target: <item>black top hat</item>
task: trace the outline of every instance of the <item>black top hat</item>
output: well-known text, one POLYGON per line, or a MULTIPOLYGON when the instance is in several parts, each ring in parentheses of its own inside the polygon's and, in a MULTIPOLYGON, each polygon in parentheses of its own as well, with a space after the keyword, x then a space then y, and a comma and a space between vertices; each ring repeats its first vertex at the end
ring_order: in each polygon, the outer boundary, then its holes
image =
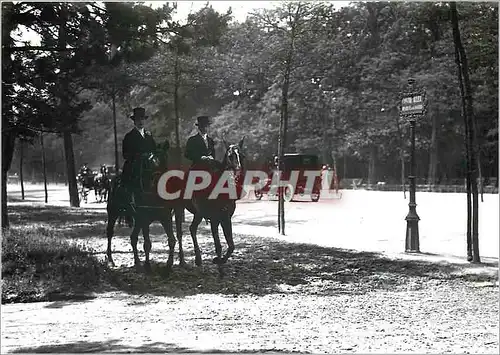
POLYGON ((211 124, 211 123, 208 116, 198 116, 197 119, 197 123, 194 124, 197 126, 207 126, 211 124))
POLYGON ((137 107, 133 109, 133 112, 131 116, 129 117, 133 120, 135 120, 137 118, 141 118, 145 119, 149 117, 145 114, 145 109, 142 107, 137 107))

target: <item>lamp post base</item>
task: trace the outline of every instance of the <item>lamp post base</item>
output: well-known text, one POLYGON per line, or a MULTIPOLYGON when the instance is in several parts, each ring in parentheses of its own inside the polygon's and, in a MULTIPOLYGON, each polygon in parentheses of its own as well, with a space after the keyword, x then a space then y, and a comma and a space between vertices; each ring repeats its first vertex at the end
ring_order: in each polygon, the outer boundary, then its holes
POLYGON ((410 208, 410 211, 405 219, 407 220, 406 236, 405 253, 420 253, 419 244, 419 235, 418 222, 420 219, 416 213, 415 208, 410 208))

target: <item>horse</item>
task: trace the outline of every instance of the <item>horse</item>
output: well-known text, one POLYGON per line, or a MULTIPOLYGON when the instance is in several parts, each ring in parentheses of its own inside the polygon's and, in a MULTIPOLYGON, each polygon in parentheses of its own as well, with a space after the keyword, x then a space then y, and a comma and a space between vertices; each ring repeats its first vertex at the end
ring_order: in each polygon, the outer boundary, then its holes
POLYGON ((96 194, 99 198, 99 202, 107 201, 109 193, 111 186, 111 179, 107 173, 107 171, 103 172, 101 172, 95 176, 94 183, 94 188, 96 192, 96 194))
POLYGON ((149 158, 142 157, 139 163, 139 172, 140 190, 135 195, 136 207, 132 208, 128 199, 129 195, 119 178, 113 181, 107 205, 108 220, 106 229, 108 241, 106 256, 108 261, 113 267, 115 265, 112 257, 111 244, 115 223, 120 216, 125 216, 129 221, 133 221, 133 229, 130 236, 134 257, 134 266, 139 267, 141 263, 138 253, 137 245, 139 232, 143 231, 145 259, 144 266, 150 272, 150 253, 152 246, 149 234, 149 226, 154 221, 160 221, 168 237, 169 253, 167 264, 168 269, 172 269, 176 240, 173 232, 172 215, 175 215, 177 238, 179 242, 179 253, 180 265, 186 265, 182 248, 182 216, 184 205, 181 200, 164 201, 155 194, 153 175, 166 169, 156 155, 152 154, 149 158))
MULTIPOLYGON (((201 255, 197 241, 197 231, 200 223, 205 219, 210 222, 212 236, 214 240, 216 256, 212 262, 220 265, 225 264, 234 251, 234 244, 232 230, 232 223, 231 219, 234 214, 236 207, 236 200, 219 196, 218 198, 212 200, 205 197, 195 197, 190 200, 185 200, 185 208, 193 214, 193 219, 189 228, 193 241, 195 256, 195 262, 197 266, 201 266, 201 255), (222 256, 222 247, 219 235, 219 224, 222 228, 227 245, 226 253, 222 256)), ((220 177, 225 171, 229 173, 237 189, 242 186, 242 179, 244 176, 244 155, 242 151, 244 136, 238 144, 229 144, 223 139, 226 150, 223 160, 214 167, 220 177)))

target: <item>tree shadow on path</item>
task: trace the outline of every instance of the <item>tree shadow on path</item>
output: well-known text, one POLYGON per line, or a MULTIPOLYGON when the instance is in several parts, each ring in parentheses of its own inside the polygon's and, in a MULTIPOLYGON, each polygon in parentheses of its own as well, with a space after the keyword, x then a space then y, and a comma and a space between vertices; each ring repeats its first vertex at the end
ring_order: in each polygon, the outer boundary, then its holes
MULTIPOLYGON (((261 295, 281 293, 290 293, 320 295, 359 294, 375 291, 405 291, 437 286, 443 283, 461 283, 498 280, 498 273, 463 273, 464 269, 478 268, 481 272, 483 266, 430 262, 419 260, 396 260, 385 257, 378 253, 352 251, 309 244, 301 244, 252 235, 234 234, 235 252, 226 264, 220 267, 211 263, 214 253, 214 243, 207 226, 200 228, 198 240, 202 251, 203 267, 194 267, 194 254, 188 233, 184 233, 184 250, 188 267, 179 267, 177 255, 173 269, 167 270, 166 263, 168 255, 163 231, 160 227, 152 229, 153 236, 152 271, 148 273, 134 267, 132 253, 122 253, 122 266, 115 268, 103 267, 102 276, 105 282, 88 290, 102 292, 118 290, 133 294, 144 294, 181 297, 199 294, 224 294, 231 295, 252 294, 261 295)), ((23 219, 33 222, 46 222, 56 229, 64 230, 64 238, 91 238, 106 241, 104 233, 96 235, 96 225, 107 219, 104 211, 85 210, 62 207, 42 208, 24 206, 13 209, 15 224, 23 223, 23 219)), ((118 238, 121 243, 129 243, 129 232, 114 236, 114 244, 118 238)), ((184 223, 183 230, 188 232, 188 224, 184 223)))
POLYGON ((288 243, 271 238, 243 235, 234 235, 236 251, 226 265, 221 268, 209 262, 213 249, 208 248, 208 254, 203 254, 203 267, 190 266, 194 264, 192 251, 186 251, 187 267, 175 265, 171 272, 167 270, 165 261, 156 257, 152 265, 152 271, 146 276, 132 267, 119 267, 111 270, 112 284, 121 290, 134 294, 150 294, 160 296, 174 296, 181 297, 198 294, 253 294, 260 295, 280 293, 294 293, 318 295, 353 294, 362 294, 374 291, 399 291, 416 290, 429 286, 438 286, 442 283, 453 283, 476 282, 497 280, 499 276, 488 273, 463 273, 464 268, 469 266, 447 263, 434 263, 418 260, 396 260, 387 258, 377 253, 351 251, 306 244, 288 243))
POLYGON ((116 340, 107 340, 109 341, 95 342, 90 342, 80 341, 71 343, 20 348, 11 352, 14 353, 100 353, 104 352, 119 353, 147 353, 192 352, 188 348, 180 347, 175 344, 153 342, 136 347, 123 344, 116 340))

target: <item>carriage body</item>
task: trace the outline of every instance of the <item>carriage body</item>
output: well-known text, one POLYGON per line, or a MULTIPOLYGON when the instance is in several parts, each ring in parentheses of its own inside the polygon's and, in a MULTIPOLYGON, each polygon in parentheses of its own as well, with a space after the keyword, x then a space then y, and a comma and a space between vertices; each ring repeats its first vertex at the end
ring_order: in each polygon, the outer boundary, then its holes
POLYGON ((268 178, 264 186, 260 189, 255 190, 255 197, 260 200, 264 194, 273 195, 276 193, 283 193, 286 201, 292 201, 297 195, 301 197, 309 195, 313 202, 317 202, 320 197, 322 182, 321 174, 322 168, 318 156, 310 154, 289 153, 284 155, 281 172, 281 181, 289 181, 294 171, 298 176, 297 182, 294 187, 291 183, 281 188, 274 187, 273 175, 277 167, 273 165, 267 167, 268 178), (307 185, 308 178, 305 171, 311 171, 318 172, 311 189, 307 185))

